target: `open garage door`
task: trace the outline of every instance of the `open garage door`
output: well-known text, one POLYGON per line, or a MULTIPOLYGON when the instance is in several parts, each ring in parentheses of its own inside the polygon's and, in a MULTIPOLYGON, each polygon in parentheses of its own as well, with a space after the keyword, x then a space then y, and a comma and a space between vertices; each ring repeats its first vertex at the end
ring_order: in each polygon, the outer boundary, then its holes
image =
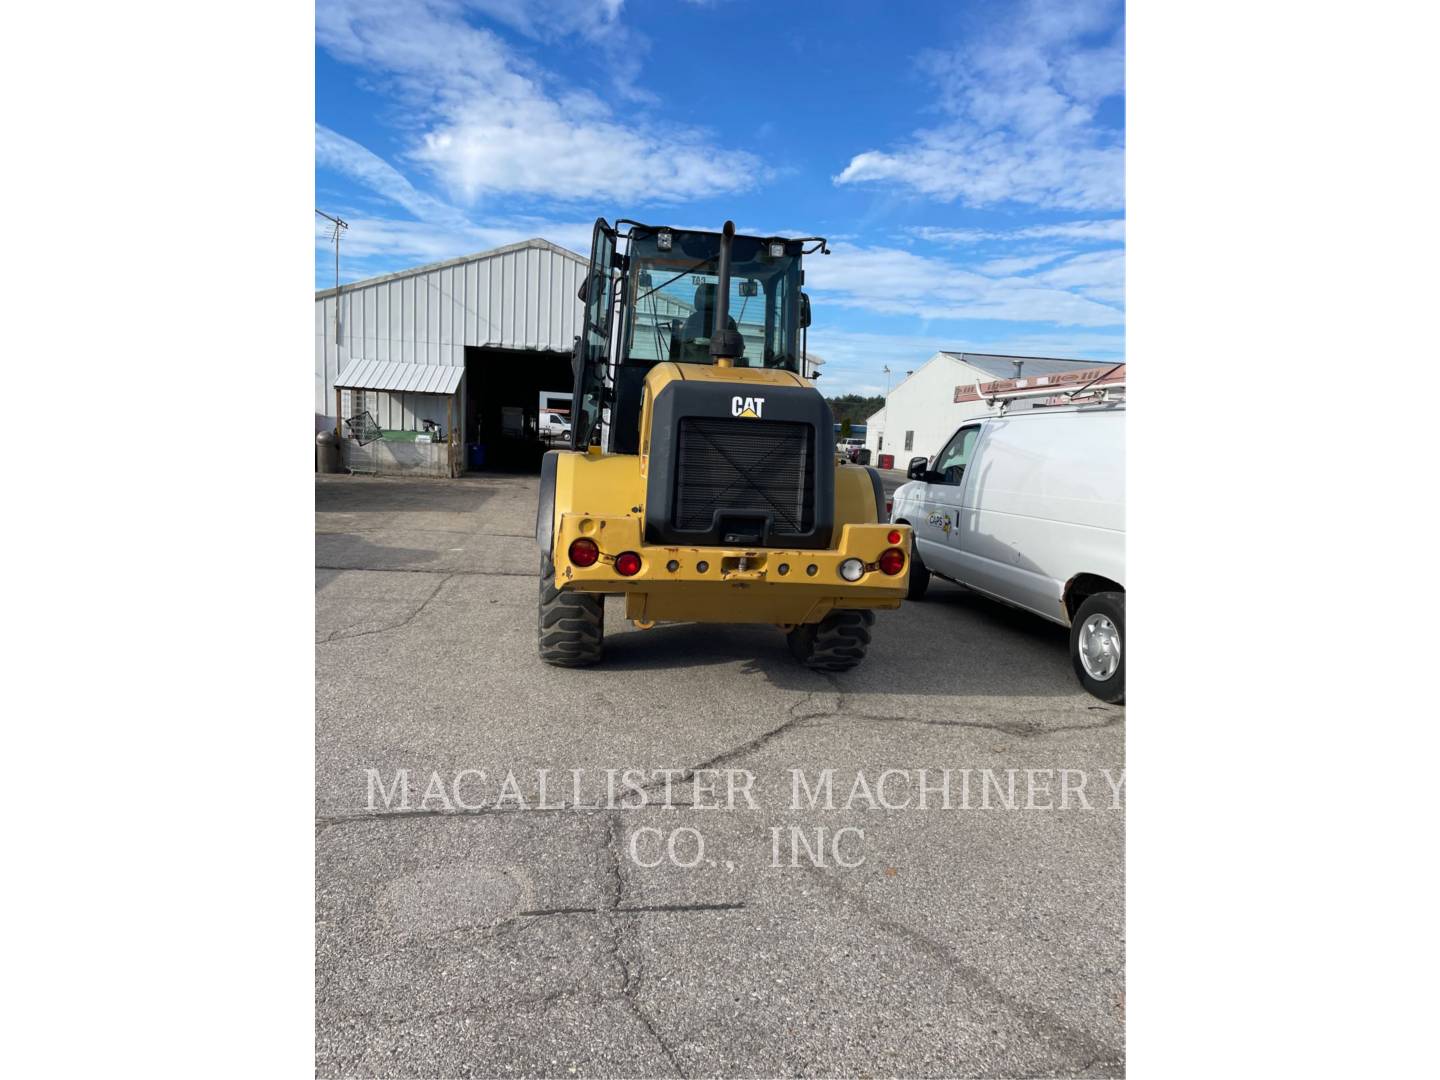
MULTIPOLYGON (((568 396, 574 383, 570 354, 546 351, 512 350, 466 347, 465 442, 479 445, 480 468, 489 471, 537 472, 550 442, 540 428, 540 404, 550 394, 568 396)), ((475 467, 476 455, 466 455, 471 468, 475 467)))

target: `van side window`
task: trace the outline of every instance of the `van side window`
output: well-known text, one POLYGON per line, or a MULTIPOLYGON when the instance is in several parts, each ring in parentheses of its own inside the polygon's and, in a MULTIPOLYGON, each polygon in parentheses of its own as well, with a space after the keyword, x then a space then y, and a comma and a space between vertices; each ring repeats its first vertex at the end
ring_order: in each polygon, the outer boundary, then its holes
POLYGON ((980 425, 973 425, 960 429, 938 456, 933 471, 942 475, 941 483, 958 486, 962 481, 964 469, 970 460, 980 432, 980 425))

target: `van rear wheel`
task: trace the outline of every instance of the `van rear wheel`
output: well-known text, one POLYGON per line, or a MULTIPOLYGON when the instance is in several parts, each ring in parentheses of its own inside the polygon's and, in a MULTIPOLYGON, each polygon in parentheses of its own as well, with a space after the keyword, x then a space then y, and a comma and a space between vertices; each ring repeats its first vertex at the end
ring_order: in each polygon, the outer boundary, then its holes
POLYGON ((563 591, 555 587, 555 568, 549 553, 542 553, 540 565, 538 637, 539 655, 543 661, 554 666, 581 667, 593 665, 603 657, 603 635, 604 596, 600 594, 563 591))
POLYGON ((833 672, 848 670, 859 664, 864 658, 871 639, 870 629, 876 619, 872 610, 834 610, 818 623, 797 626, 788 633, 787 638, 791 654, 812 670, 833 672))
POLYGON ((1123 704, 1125 695, 1125 662, 1123 648, 1125 625, 1125 594, 1120 592, 1102 592, 1089 597, 1083 602, 1072 621, 1070 639, 1070 648, 1073 667, 1082 685, 1091 694, 1103 701, 1114 704, 1123 704))

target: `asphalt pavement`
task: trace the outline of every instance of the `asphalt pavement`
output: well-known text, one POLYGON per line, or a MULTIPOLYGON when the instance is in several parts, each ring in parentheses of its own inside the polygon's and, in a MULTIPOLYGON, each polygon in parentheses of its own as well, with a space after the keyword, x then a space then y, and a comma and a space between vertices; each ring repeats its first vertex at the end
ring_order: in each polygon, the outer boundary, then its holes
POLYGON ((548 668, 536 658, 535 477, 478 476, 446 481, 317 476, 316 599, 316 1064, 318 1076, 1118 1076, 1124 1073, 1124 808, 1124 712, 1085 695, 1068 666, 1065 631, 936 581, 927 600, 879 614, 868 659, 854 672, 825 676, 798 667, 775 628, 672 625, 638 630, 609 602, 604 665, 583 671, 548 668), (830 775, 832 800, 795 808, 795 769, 812 792, 830 775))

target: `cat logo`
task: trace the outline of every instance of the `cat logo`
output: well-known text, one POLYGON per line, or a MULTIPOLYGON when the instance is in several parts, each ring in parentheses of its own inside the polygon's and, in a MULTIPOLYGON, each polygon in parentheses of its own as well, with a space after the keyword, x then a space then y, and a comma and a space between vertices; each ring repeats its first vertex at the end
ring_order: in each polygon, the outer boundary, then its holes
POLYGON ((734 396, 732 400, 732 416, 744 418, 761 418, 765 397, 748 397, 734 396))

